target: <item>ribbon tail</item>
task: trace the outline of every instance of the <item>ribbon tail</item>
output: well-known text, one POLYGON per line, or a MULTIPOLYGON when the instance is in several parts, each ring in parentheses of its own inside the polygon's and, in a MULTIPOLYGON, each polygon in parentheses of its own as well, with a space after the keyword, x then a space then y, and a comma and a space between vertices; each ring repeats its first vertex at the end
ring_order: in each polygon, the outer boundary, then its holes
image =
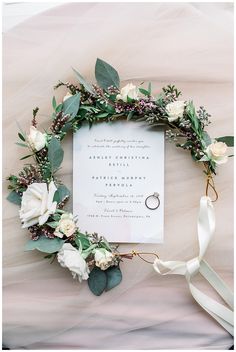
POLYGON ((231 309, 233 309, 234 305, 234 298, 233 293, 231 290, 220 277, 210 266, 205 260, 202 260, 200 266, 200 272, 202 276, 206 279, 217 292, 231 309))
POLYGON ((184 275, 188 283, 191 294, 198 304, 208 313, 227 331, 233 336, 234 332, 233 326, 234 322, 233 309, 233 294, 229 287, 224 282, 208 264, 203 258, 214 233, 215 227, 215 217, 213 205, 211 199, 206 196, 202 196, 200 202, 200 208, 198 220, 198 232, 199 252, 198 256, 186 262, 176 261, 166 261, 164 262, 157 258, 153 264, 154 268, 159 274, 164 275, 173 274, 184 275), (198 272, 203 276, 222 298, 229 307, 229 308, 213 299, 202 292, 192 283, 192 279, 198 272))
POLYGON ((234 334, 234 316, 233 311, 221 304, 216 301, 210 297, 203 293, 198 289, 189 281, 189 288, 191 293, 193 297, 200 306, 205 310, 223 327, 233 336, 234 334))

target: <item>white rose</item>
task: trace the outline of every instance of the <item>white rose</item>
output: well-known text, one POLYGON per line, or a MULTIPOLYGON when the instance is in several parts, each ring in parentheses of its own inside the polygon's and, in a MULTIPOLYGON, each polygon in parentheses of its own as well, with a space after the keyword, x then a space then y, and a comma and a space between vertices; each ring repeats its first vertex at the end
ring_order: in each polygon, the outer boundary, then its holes
POLYGON ((68 93, 64 96, 63 101, 64 102, 69 98, 74 95, 70 94, 72 93, 66 92, 68 93))
POLYGON ((124 101, 125 102, 127 102, 127 99, 128 97, 132 99, 137 100, 138 98, 138 90, 136 86, 131 83, 130 83, 121 89, 120 94, 118 94, 116 98, 124 101))
POLYGON ((28 186, 27 190, 24 192, 22 197, 21 208, 19 212, 21 221, 22 221, 23 225, 22 227, 25 228, 36 224, 43 225, 48 219, 51 214, 55 213, 57 202, 53 202, 53 198, 56 190, 57 190, 53 181, 51 181, 48 188, 46 183, 34 183, 28 186))
POLYGON ((168 116, 169 123, 170 122, 176 121, 179 118, 183 117, 183 114, 185 106, 185 102, 183 101, 177 101, 170 103, 166 105, 166 110, 168 114, 169 118, 168 116))
POLYGON ((62 267, 68 268, 71 272, 73 277, 75 279, 77 274, 80 282, 82 282, 82 280, 87 280, 89 276, 89 271, 90 273, 88 266, 86 262, 79 251, 70 244, 68 243, 64 243, 62 247, 58 253, 57 256, 58 261, 62 267))
POLYGON ((28 136, 27 135, 28 143, 33 150, 38 151, 45 147, 46 143, 46 134, 39 131, 33 126, 30 127, 30 132, 28 136))
POLYGON ((223 142, 219 142, 215 141, 207 147, 206 152, 209 158, 212 160, 217 164, 223 164, 227 162, 228 160, 228 156, 226 156, 227 149, 228 149, 227 145, 223 142))
POLYGON ((94 255, 95 263, 97 267, 101 268, 101 270, 105 270, 113 264, 114 255, 110 252, 105 249, 101 248, 94 250, 94 255))
POLYGON ((65 236, 70 237, 76 230, 76 225, 73 219, 73 215, 70 213, 66 213, 61 216, 61 217, 57 227, 55 230, 54 235, 61 238, 62 238, 64 234, 65 236))

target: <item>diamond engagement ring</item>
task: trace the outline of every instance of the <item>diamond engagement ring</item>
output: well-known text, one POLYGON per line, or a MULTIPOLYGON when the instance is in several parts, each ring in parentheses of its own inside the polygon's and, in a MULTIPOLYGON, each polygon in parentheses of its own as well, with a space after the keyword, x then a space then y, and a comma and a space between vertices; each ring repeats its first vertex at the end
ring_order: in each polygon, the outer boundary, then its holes
POLYGON ((145 204, 148 209, 153 210, 157 209, 160 205, 159 193, 155 192, 152 195, 148 196, 145 200, 145 204))

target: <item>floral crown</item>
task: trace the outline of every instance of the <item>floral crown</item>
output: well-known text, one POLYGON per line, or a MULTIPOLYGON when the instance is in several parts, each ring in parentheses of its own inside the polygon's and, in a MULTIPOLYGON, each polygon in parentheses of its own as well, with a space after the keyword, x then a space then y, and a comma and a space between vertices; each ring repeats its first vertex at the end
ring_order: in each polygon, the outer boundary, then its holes
POLYGON ((147 253, 119 253, 118 247, 107 242, 105 238, 95 233, 91 234, 80 232, 78 221, 70 212, 63 210, 70 196, 70 191, 56 176, 63 160, 64 152, 60 143, 70 131, 75 132, 87 123, 92 127, 93 123, 122 120, 143 121, 150 126, 164 126, 167 141, 174 142, 177 147, 189 151, 193 160, 203 166, 207 181, 206 186, 206 195, 210 186, 215 193, 216 200, 218 196, 214 184, 213 177, 216 173, 217 166, 226 162, 231 155, 228 155, 228 147, 233 147, 233 136, 211 138, 205 130, 209 123, 210 116, 202 105, 196 110, 192 101, 179 100, 181 93, 174 85, 168 85, 156 94, 152 91, 151 82, 146 89, 142 83, 138 87, 130 83, 121 88, 119 76, 116 70, 110 65, 101 59, 97 59, 95 70, 97 84, 91 84, 84 79, 78 71, 74 70, 78 83, 59 82, 54 88, 65 86, 68 91, 62 102, 57 103, 54 96, 52 100, 53 109, 50 128, 44 132, 37 129, 37 118, 38 108, 34 108, 32 122, 28 134, 20 130, 18 134, 20 140, 17 145, 30 151, 21 160, 32 158, 33 162, 27 163, 19 173, 8 177, 10 193, 7 199, 21 207, 19 213, 23 228, 27 228, 31 237, 25 246, 26 250, 32 250, 36 249, 47 254, 44 258, 57 259, 61 266, 69 269, 74 277, 80 281, 87 280, 90 289, 96 295, 111 289, 119 284, 122 278, 120 263, 125 258, 132 258, 136 255, 147 261, 144 257, 147 253))

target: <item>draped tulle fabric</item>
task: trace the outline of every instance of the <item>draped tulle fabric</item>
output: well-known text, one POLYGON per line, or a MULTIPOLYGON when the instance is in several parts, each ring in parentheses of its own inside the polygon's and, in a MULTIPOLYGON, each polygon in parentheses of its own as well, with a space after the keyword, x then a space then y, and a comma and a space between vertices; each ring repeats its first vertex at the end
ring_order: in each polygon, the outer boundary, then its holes
MULTIPOLYGON (((152 81, 155 93, 165 84, 174 83, 183 91, 183 99, 192 98, 197 106, 202 105, 207 107, 213 123, 207 128, 212 137, 232 134, 233 96, 233 9, 231 3, 68 3, 34 17, 4 34, 3 109, 4 120, 3 149, 3 176, 18 172, 24 163, 18 161, 23 154, 23 149, 15 145, 19 124, 24 131, 29 129, 32 109, 39 105, 38 123, 40 128, 48 127, 51 110, 51 97, 55 94, 58 101, 67 93, 64 89, 54 92, 53 87, 58 81, 75 81, 70 67, 76 67, 87 79, 94 80, 93 69, 97 57, 104 59, 118 69, 122 82, 131 80, 135 83, 152 81)), ((176 276, 160 277, 151 266, 138 258, 122 262, 123 282, 116 288, 98 297, 93 296, 86 283, 80 284, 72 278, 70 272, 60 267, 56 261, 50 265, 40 252, 24 252, 24 244, 28 237, 27 231, 20 227, 18 208, 5 200, 7 193, 7 181, 3 185, 3 336, 4 344, 13 349, 228 349, 232 343, 232 337, 197 305, 191 296, 184 278, 176 276)), ((189 154, 166 142, 165 179, 165 243, 158 245, 121 245, 121 251, 135 250, 156 251, 162 260, 188 260, 198 254, 197 239, 197 220, 199 200, 205 191, 205 180, 201 167, 192 161, 189 154)), ((232 193, 233 163, 231 158, 228 163, 219 167, 215 183, 220 197, 216 204, 216 232, 206 255, 206 260, 221 275, 228 285, 232 287, 233 273, 233 198, 232 193)), ((64 142, 65 157, 60 175, 67 187, 72 187, 72 139, 69 135, 64 142)), ((196 278, 194 283, 207 294, 215 298, 215 294, 200 278, 196 278)))

